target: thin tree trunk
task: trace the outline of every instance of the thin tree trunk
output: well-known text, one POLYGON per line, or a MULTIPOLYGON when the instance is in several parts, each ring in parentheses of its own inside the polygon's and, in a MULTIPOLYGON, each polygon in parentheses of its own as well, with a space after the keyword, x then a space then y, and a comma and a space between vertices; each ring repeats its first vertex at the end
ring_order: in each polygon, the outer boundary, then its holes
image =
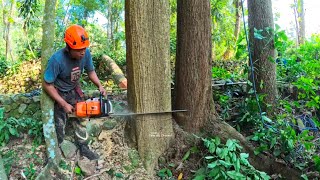
MULTIPOLYGON (((44 90, 42 93, 41 100, 42 118, 44 135, 46 143, 47 149, 47 153, 49 160, 55 162, 53 163, 59 164, 61 156, 56 135, 54 119, 53 113, 54 105, 53 101, 50 97, 44 90)), ((47 65, 48 60, 54 52, 53 45, 55 25, 55 21, 51 21, 55 16, 55 10, 56 0, 46 0, 45 5, 44 15, 42 29, 43 27, 42 44, 42 52, 41 56, 42 60, 41 64, 42 78, 43 80, 43 75, 47 65)))
MULTIPOLYGON (((171 111, 170 60, 170 24, 169 1, 149 0, 126 0, 125 7, 125 17, 127 61, 128 93, 128 100, 129 106, 132 112, 148 112, 171 111)), ((167 113, 165 114, 137 116, 127 124, 127 131, 132 142, 136 144, 139 154, 145 167, 149 174, 153 174, 158 161, 159 156, 169 147, 169 144, 173 137, 172 115, 167 113)))
POLYGON ((10 3, 10 8, 9 13, 7 12, 5 2, 2 0, 3 18, 4 29, 3 30, 3 37, 5 41, 6 45, 5 43, 6 50, 5 48, 5 57, 7 61, 9 57, 9 55, 11 56, 11 60, 13 61, 13 57, 11 49, 10 32, 11 25, 11 21, 9 19, 11 18, 14 8, 15 1, 11 1, 6 3, 10 3))
POLYGON ((298 41, 298 45, 304 44, 305 38, 305 13, 304 4, 304 0, 294 0, 294 11, 295 15, 296 27, 298 41))
POLYGON ((241 7, 241 0, 235 0, 234 2, 236 11, 235 16, 236 19, 235 24, 234 34, 235 40, 235 45, 237 41, 240 33, 241 18, 242 14, 241 7))
MULTIPOLYGON (((250 51, 252 54, 252 59, 254 67, 254 74, 257 93, 261 94, 266 95, 263 100, 263 111, 267 112, 268 116, 273 116, 273 112, 275 111, 276 103, 277 92, 276 81, 276 65, 274 61, 275 57, 274 35, 272 29, 274 29, 274 26, 271 0, 248 0, 249 24, 249 34, 250 51), (254 29, 262 30, 261 34, 264 38, 255 37, 254 29)), ((252 82, 252 75, 251 72, 249 77, 252 82)))
POLYGON ((228 47, 223 56, 223 59, 227 60, 232 58, 233 56, 234 58, 235 50, 236 50, 236 46, 240 31, 241 19, 241 1, 239 0, 235 0, 234 3, 233 2, 236 11, 235 12, 235 19, 234 38, 232 44, 228 46, 228 47))

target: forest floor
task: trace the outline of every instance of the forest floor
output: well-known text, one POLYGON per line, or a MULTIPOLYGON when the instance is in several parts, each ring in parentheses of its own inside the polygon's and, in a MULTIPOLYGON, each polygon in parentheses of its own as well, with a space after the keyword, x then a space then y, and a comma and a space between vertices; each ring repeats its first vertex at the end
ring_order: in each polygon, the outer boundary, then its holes
MULTIPOLYGON (((60 165, 61 171, 67 179, 79 180, 82 179, 102 180, 117 179, 130 179, 134 180, 147 179, 161 179, 161 177, 167 179, 176 179, 179 175, 185 179, 189 179, 193 176, 190 170, 196 170, 199 159, 195 158, 193 162, 191 157, 186 163, 182 161, 184 155, 189 149, 191 145, 185 139, 185 132, 180 129, 178 125, 174 124, 175 133, 175 137, 170 148, 159 160, 159 165, 152 176, 148 175, 146 171, 143 167, 136 149, 128 146, 125 135, 125 131, 126 119, 98 119, 94 121, 98 124, 107 121, 111 121, 115 122, 113 129, 102 129, 100 133, 92 140, 89 146, 92 150, 100 155, 100 159, 96 161, 90 161, 84 157, 79 157, 79 152, 72 158, 67 159, 63 157, 60 165), (158 176, 159 171, 163 171, 162 175, 158 176)), ((31 179, 35 179, 39 173, 43 170, 46 164, 46 147, 44 142, 40 145, 34 145, 32 140, 27 134, 23 134, 18 138, 10 139, 10 142, 4 147, 0 148, 0 152, 2 152, 2 157, 7 170, 9 168, 9 180, 31 179)), ((121 101, 123 97, 115 97, 114 99, 121 101)))

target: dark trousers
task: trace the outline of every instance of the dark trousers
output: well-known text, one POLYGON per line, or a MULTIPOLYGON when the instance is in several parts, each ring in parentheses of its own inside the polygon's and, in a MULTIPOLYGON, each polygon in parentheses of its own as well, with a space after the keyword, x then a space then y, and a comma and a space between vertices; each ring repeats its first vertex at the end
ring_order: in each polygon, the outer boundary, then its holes
MULTIPOLYGON (((61 106, 57 103, 55 103, 54 108, 54 115, 56 132, 59 145, 61 144, 64 139, 67 122, 72 124, 72 129, 76 143, 79 144, 87 144, 88 134, 86 131, 86 126, 82 125, 81 124, 82 119, 76 118, 68 118, 68 116, 64 110, 62 106, 61 106)), ((58 91, 58 92, 63 99, 67 102, 73 106, 78 102, 83 100, 80 96, 75 90, 73 90, 66 92, 62 92, 58 91)))

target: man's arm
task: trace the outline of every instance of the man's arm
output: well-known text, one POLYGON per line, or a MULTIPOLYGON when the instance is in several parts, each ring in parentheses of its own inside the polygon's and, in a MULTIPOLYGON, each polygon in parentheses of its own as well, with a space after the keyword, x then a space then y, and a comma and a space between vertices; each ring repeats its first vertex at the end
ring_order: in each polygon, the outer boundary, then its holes
POLYGON ((96 73, 93 69, 93 71, 88 72, 88 76, 91 81, 97 86, 99 90, 102 94, 104 96, 106 96, 106 91, 101 84, 99 78, 98 78, 96 73))
POLYGON ((60 105, 63 107, 65 112, 68 113, 72 113, 74 108, 73 107, 73 106, 68 103, 59 95, 57 90, 56 89, 53 84, 48 83, 44 81, 43 82, 42 84, 44 89, 48 94, 48 95, 60 105))

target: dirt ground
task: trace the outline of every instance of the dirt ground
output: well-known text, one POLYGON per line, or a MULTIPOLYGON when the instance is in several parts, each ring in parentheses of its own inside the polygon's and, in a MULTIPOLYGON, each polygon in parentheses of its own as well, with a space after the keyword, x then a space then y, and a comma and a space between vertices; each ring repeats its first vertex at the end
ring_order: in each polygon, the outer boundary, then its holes
MULTIPOLYGON (((172 147, 159 159, 159 167, 155 170, 155 174, 151 176, 147 174, 140 161, 137 151, 133 148, 128 147, 125 137, 124 130, 126 122, 125 120, 119 120, 114 128, 110 130, 102 130, 98 137, 93 140, 89 146, 94 151, 100 155, 100 160, 92 162, 83 157, 79 157, 68 160, 64 158, 60 166, 63 173, 70 179, 78 180, 83 179, 101 180, 118 179, 138 180, 147 179, 162 179, 156 174, 162 169, 170 169, 173 177, 168 179, 177 179, 177 177, 183 175, 183 179, 188 179, 192 177, 191 170, 196 170, 196 163, 192 161, 192 156, 188 162, 182 162, 183 157, 190 146, 187 143, 183 137, 186 136, 182 130, 178 126, 174 124, 176 135, 172 143, 172 147), (88 169, 93 169, 94 173, 88 174, 83 172, 79 173, 77 170, 77 161, 87 161, 88 169)), ((44 167, 46 162, 46 149, 45 144, 35 147, 32 143, 32 139, 30 139, 26 133, 22 137, 10 140, 10 143, 5 147, 0 149, 3 154, 4 164, 11 164, 10 174, 8 178, 12 180, 27 179, 35 179, 44 167)))

